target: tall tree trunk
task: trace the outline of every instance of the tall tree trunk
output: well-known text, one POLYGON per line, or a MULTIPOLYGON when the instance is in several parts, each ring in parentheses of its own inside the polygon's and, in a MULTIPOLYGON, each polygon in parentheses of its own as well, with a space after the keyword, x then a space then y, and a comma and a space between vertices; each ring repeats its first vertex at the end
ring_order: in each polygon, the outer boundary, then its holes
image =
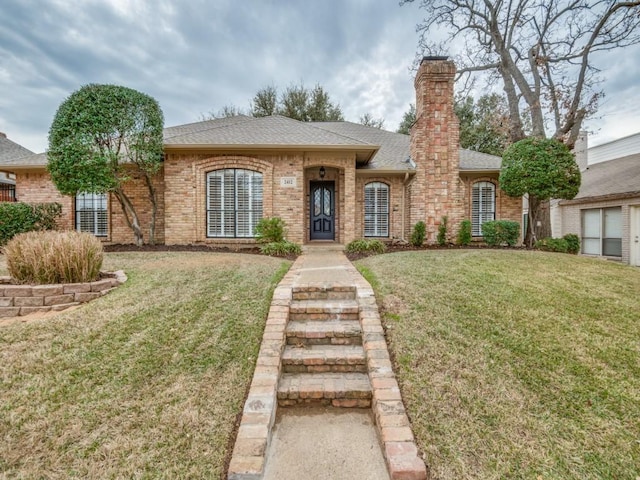
POLYGON ((524 243, 528 248, 532 248, 537 240, 551 236, 550 208, 550 204, 548 200, 541 200, 533 195, 529 195, 528 201, 529 203, 529 219, 525 236, 524 243))
POLYGON ((134 234, 135 244, 139 247, 143 245, 143 234, 137 213, 130 199, 121 189, 118 189, 113 192, 120 204, 127 224, 132 230, 134 234))

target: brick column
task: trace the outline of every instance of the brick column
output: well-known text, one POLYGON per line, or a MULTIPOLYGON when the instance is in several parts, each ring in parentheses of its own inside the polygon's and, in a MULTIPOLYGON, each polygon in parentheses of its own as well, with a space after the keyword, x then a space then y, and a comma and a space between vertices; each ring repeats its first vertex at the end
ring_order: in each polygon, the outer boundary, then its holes
POLYGON ((444 57, 425 57, 422 61, 415 79, 416 99, 416 121, 411 131, 411 156, 416 164, 416 174, 411 186, 410 227, 422 219, 427 225, 427 242, 431 243, 435 242, 438 226, 443 216, 449 216, 449 238, 453 238, 464 215, 462 196, 463 186, 459 174, 459 122, 454 112, 454 78, 456 70, 455 64, 444 57))

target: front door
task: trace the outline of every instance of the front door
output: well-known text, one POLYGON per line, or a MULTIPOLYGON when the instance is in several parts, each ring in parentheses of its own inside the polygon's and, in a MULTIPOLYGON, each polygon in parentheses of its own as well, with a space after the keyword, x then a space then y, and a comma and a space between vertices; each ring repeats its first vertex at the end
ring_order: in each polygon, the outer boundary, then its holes
POLYGON ((310 189, 310 240, 334 240, 335 232, 335 189, 333 181, 324 181, 322 182, 311 182, 310 189))
POLYGON ((636 206, 634 207, 630 207, 630 244, 630 264, 634 266, 640 266, 640 206, 636 206))

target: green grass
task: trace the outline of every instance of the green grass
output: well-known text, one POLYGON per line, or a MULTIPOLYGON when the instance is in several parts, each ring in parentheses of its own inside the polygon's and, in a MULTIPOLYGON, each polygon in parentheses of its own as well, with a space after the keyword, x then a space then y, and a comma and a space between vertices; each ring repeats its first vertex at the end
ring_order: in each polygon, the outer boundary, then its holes
POLYGON ((357 262, 358 267, 373 283, 379 301, 383 304, 388 339, 406 406, 421 450, 435 479, 635 479, 640 477, 640 269, 618 264, 568 255, 533 252, 472 250, 409 252, 372 257, 357 262))
POLYGON ((203 253, 120 253, 105 255, 105 269, 124 269, 129 277, 128 282, 106 296, 74 310, 25 322, 0 325, 0 478, 218 478, 223 474, 233 432, 253 370, 273 289, 291 263, 261 256, 203 253))

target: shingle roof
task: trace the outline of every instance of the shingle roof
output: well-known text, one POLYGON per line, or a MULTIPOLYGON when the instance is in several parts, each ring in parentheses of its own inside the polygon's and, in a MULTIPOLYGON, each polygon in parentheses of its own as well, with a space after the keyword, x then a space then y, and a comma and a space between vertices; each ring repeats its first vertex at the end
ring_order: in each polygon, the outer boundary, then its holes
POLYGON ((17 160, 34 154, 35 153, 10 140, 3 135, 0 135, 0 166, 9 166, 15 164, 17 160))
POLYGON ((640 153, 631 155, 614 160, 610 160, 590 165, 582 174, 582 180, 580 189, 574 201, 595 197, 637 193, 640 195, 640 153))
POLYGON ((408 135, 391 132, 377 128, 362 125, 350 122, 314 122, 313 125, 325 130, 341 135, 371 144, 379 145, 380 149, 369 163, 361 169, 400 171, 412 171, 414 168, 409 161, 410 153, 410 138, 408 135))
MULTIPOLYGON (((341 148, 358 151, 358 161, 369 160, 366 164, 358 166, 363 170, 378 170, 390 172, 410 172, 416 170, 410 159, 410 136, 350 122, 303 122, 280 116, 261 117, 236 116, 164 128, 164 146, 169 148, 190 147, 228 147, 281 148, 294 147, 341 148)), ((460 170, 497 171, 501 168, 501 158, 460 148, 460 170)), ((47 162, 46 153, 36 155, 25 149, 27 155, 8 163, 0 160, 0 166, 12 166, 25 168, 45 166, 47 162)))
POLYGON ((497 171, 501 170, 502 158, 500 157, 483 153, 466 149, 460 149, 459 162, 460 170, 466 171, 473 170, 490 171, 494 170, 497 171))
POLYGON ((310 123, 300 122, 283 116, 253 117, 240 116, 213 120, 165 129, 165 146, 200 146, 204 145, 221 146, 257 146, 261 147, 306 146, 331 147, 339 146, 350 147, 362 147, 373 150, 377 149, 376 145, 328 131, 310 123))

